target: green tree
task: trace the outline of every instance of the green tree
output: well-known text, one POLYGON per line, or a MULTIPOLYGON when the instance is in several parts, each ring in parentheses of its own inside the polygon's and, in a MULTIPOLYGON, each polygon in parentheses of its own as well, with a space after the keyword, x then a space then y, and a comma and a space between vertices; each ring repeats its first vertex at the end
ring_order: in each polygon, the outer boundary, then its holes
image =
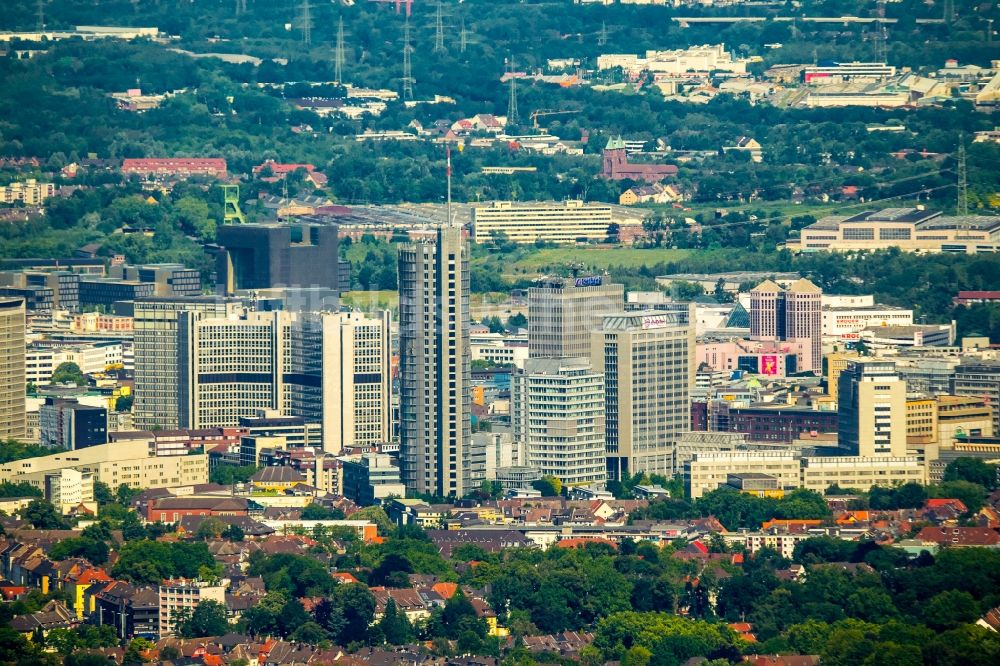
POLYGON ((982 486, 989 490, 994 490, 997 486, 998 465, 986 463, 983 459, 964 457, 951 461, 945 469, 942 480, 946 482, 957 481, 964 481, 982 486))
POLYGON ((562 482, 557 478, 553 476, 543 476, 542 478, 532 483, 532 487, 542 493, 542 497, 552 497, 559 496, 562 491, 562 482))
POLYGON ((155 646, 152 642, 142 638, 134 638, 129 642, 124 655, 123 664, 137 664, 146 662, 147 660, 144 655, 148 654, 155 646))
POLYGON ((193 638, 211 636, 218 636, 226 633, 229 629, 225 605, 219 602, 211 600, 202 600, 188 617, 177 625, 177 632, 179 636, 186 638, 193 638))
POLYGON ((413 638, 413 628, 406 614, 398 612, 394 600, 390 599, 387 603, 382 618, 378 624, 387 643, 394 645, 402 645, 410 642, 413 638))
POLYGON ((21 512, 21 518, 32 524, 35 529, 44 530, 52 530, 69 529, 70 525, 56 510, 52 503, 43 499, 34 499, 21 512))
POLYGON ((922 616, 926 625, 939 632, 956 628, 964 624, 973 623, 978 619, 980 612, 979 605, 970 593, 957 590, 946 590, 932 597, 923 608, 922 616))
POLYGON ((54 384, 74 384, 78 386, 86 386, 86 378, 77 364, 73 362, 66 361, 57 366, 50 378, 50 382, 54 384))

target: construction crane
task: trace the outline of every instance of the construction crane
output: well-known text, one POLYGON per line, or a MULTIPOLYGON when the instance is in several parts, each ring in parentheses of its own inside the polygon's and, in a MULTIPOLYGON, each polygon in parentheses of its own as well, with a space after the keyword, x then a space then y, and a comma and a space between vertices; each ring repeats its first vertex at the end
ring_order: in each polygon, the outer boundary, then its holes
POLYGON ((552 110, 540 109, 532 112, 530 116, 532 123, 534 129, 540 129, 538 118, 547 116, 569 114, 575 114, 579 112, 575 110, 552 110))

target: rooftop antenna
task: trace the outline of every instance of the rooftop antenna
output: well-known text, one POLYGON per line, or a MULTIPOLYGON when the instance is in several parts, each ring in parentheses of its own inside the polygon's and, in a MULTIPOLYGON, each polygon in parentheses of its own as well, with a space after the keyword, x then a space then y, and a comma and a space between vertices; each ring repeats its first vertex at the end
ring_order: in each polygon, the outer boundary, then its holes
POLYGON ((301 11, 302 33, 303 42, 307 45, 311 45, 311 19, 310 0, 303 0, 301 11))
POLYGON ((513 57, 511 57, 509 63, 509 97, 507 119, 507 125, 516 125, 518 119, 516 82, 516 78, 514 74, 515 65, 513 57))
POLYGON ((413 86, 414 80, 412 76, 411 65, 411 54, 413 50, 410 44, 410 34, 408 18, 404 21, 403 69, 402 84, 403 100, 413 100, 413 86))
POLYGON ((437 3, 435 25, 435 41, 433 49, 434 53, 441 53, 445 51, 444 40, 442 5, 440 1, 437 3))
POLYGON ((966 152, 964 142, 964 136, 960 136, 959 141, 958 153, 957 180, 957 200, 956 213, 960 216, 968 216, 968 211, 967 171, 966 156, 966 152))
POLYGON ((344 47, 344 23, 342 15, 338 22, 337 37, 335 51, 335 79, 339 84, 343 81, 344 47))

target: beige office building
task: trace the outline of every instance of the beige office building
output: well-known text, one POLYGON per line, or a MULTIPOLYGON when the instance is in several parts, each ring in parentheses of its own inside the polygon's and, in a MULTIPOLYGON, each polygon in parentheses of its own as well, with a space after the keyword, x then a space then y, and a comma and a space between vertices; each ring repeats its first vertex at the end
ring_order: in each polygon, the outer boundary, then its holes
POLYGON ((612 208, 605 204, 587 204, 579 200, 570 200, 560 203, 516 203, 508 201, 496 201, 491 203, 471 206, 471 216, 474 242, 479 243, 491 243, 498 234, 505 236, 508 240, 517 243, 533 243, 540 240, 557 243, 574 243, 578 241, 604 240, 608 235, 612 220, 612 208))
POLYGON ((827 393, 835 402, 838 398, 839 378, 841 373, 847 368, 849 362, 858 360, 862 357, 854 352, 834 352, 826 356, 827 362, 827 393))
POLYGON ((181 313, 190 312, 209 317, 225 317, 236 313, 241 305, 236 300, 211 297, 189 297, 185 298, 149 298, 136 301, 134 309, 135 400, 133 410, 135 427, 142 430, 175 429, 180 427, 179 412, 178 319, 181 313))
POLYGON ((36 484, 43 481, 45 474, 67 469, 93 474, 96 480, 115 488, 122 484, 139 489, 184 486, 206 483, 208 479, 208 465, 207 454, 168 456, 155 456, 153 444, 145 440, 131 440, 55 453, 51 455, 16 461, 0 465, 0 481, 26 481, 36 484))
POLYGON ((789 451, 708 451, 696 452, 683 465, 685 483, 691 498, 695 500, 727 483, 729 474, 745 474, 752 473, 765 474, 776 479, 778 488, 798 488, 801 481, 801 465, 797 455, 789 451))
POLYGON ((408 490, 442 496, 462 497, 471 487, 471 407, 472 403, 469 293, 469 248, 458 227, 448 226, 438 230, 436 241, 403 245, 399 252, 398 270, 399 280, 400 451, 401 477, 408 490))
POLYGON ((333 333, 330 340, 324 339, 324 372, 339 378, 339 393, 331 405, 333 422, 338 424, 339 435, 334 433, 343 446, 369 446, 390 441, 392 437, 391 424, 391 342, 390 335, 391 313, 387 310, 366 315, 359 312, 332 313, 330 324, 324 328, 324 333, 333 333))
POLYGON ((937 408, 936 422, 937 428, 937 439, 940 449, 945 450, 955 449, 956 438, 960 436, 977 437, 989 437, 994 435, 992 413, 989 402, 983 397, 942 395, 936 398, 937 408))
POLYGON ((839 375, 838 422, 839 447, 849 455, 867 458, 886 456, 900 458, 907 455, 907 429, 906 384, 896 372, 894 363, 890 361, 869 360, 849 361, 847 368, 839 375))
POLYGON ((912 483, 927 484, 927 468, 918 456, 839 456, 802 458, 802 487, 822 493, 833 484, 843 488, 854 488, 866 491, 875 486, 891 486, 912 483))
POLYGON ((0 298, 0 439, 23 439, 27 434, 25 361, 26 346, 25 341, 25 301, 21 298, 0 298))
POLYGON ((607 465, 609 479, 620 479, 638 472, 669 474, 673 463, 674 446, 682 434, 690 430, 690 395, 695 379, 695 338, 690 309, 686 311, 658 311, 628 312, 605 316, 602 329, 593 332, 591 357, 594 368, 603 368, 605 379, 607 465))
POLYGON ((605 283, 604 277, 596 276, 569 278, 545 278, 529 289, 528 296, 529 356, 533 358, 546 357, 589 357, 592 351, 592 333, 602 327, 605 315, 623 312, 625 306, 623 285, 605 283))
POLYGON ((193 612, 202 601, 213 601, 226 606, 225 592, 229 581, 220 582, 215 584, 207 581, 179 579, 171 579, 163 581, 159 588, 159 633, 162 638, 172 636, 176 628, 176 621, 178 614, 193 612))
POLYGON ((528 359, 523 370, 518 370, 512 380, 512 422, 515 446, 526 452, 527 465, 538 469, 542 474, 557 477, 566 485, 577 486, 603 485, 606 479, 604 374, 592 369, 589 358, 567 358, 528 359))

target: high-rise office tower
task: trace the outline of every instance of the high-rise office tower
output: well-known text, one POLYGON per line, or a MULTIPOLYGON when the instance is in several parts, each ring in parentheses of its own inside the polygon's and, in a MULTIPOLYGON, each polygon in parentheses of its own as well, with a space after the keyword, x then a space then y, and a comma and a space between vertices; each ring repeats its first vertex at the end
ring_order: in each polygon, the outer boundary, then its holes
POLYGON ((667 474, 671 472, 674 446, 681 434, 689 430, 691 418, 690 394, 695 378, 695 339, 690 308, 686 311, 660 312, 656 311, 628 312, 605 316, 602 328, 592 334, 592 358, 595 368, 603 368, 605 379, 606 433, 606 451, 608 478, 618 480, 638 472, 667 474))
POLYGON ((576 358, 558 358, 528 359, 523 370, 516 371, 513 378, 512 397, 512 421, 515 441, 526 450, 527 465, 538 468, 542 474, 555 476, 568 486, 604 485, 606 478, 604 374, 601 370, 592 370, 589 357, 576 358))
POLYGON ((185 297, 181 298, 152 298, 136 300, 134 309, 135 399, 133 410, 135 427, 142 430, 163 429, 179 428, 178 399, 178 319, 181 312, 196 312, 199 316, 224 317, 237 313, 240 302, 212 297, 185 297))
POLYGON ((838 433, 839 447, 844 450, 845 454, 869 458, 882 456, 903 457, 907 455, 906 435, 907 431, 906 382, 897 375, 894 362, 887 361, 866 360, 848 362, 847 368, 840 373, 838 391, 838 433))
POLYGON ((242 312, 238 316, 208 317, 196 312, 182 312, 178 318, 178 415, 181 428, 228 427, 263 411, 301 418, 321 426, 324 451, 339 454, 345 445, 371 445, 387 441, 390 436, 390 402, 389 313, 384 311, 380 317, 367 317, 358 313, 307 313, 282 311, 274 312, 242 312))
POLYGON ((339 415, 339 439, 343 446, 369 446, 390 441, 392 437, 390 312, 386 310, 365 315, 359 312, 345 312, 331 315, 333 322, 330 327, 335 333, 335 339, 328 342, 330 352, 324 353, 324 363, 328 366, 327 371, 338 375, 340 390, 333 408, 339 415))
POLYGON ((810 281, 804 278, 798 280, 785 289, 770 280, 766 280, 750 291, 750 339, 795 342, 797 353, 796 371, 820 371, 822 364, 822 290, 810 281))
POLYGON ((0 298, 0 439, 23 439, 27 433, 26 408, 25 352, 25 318, 26 312, 24 298, 0 298))
POLYGON ((601 327, 604 315, 624 311, 624 287, 620 284, 606 284, 600 275, 576 278, 549 278, 539 281, 538 286, 529 289, 529 354, 531 358, 548 357, 578 357, 589 356, 591 352, 591 333, 601 327))
POLYGON ((407 488, 422 493, 460 497, 469 491, 471 422, 471 381, 468 248, 460 228, 450 225, 438 230, 436 242, 402 245, 399 255, 400 325, 400 458, 403 481, 407 488))

